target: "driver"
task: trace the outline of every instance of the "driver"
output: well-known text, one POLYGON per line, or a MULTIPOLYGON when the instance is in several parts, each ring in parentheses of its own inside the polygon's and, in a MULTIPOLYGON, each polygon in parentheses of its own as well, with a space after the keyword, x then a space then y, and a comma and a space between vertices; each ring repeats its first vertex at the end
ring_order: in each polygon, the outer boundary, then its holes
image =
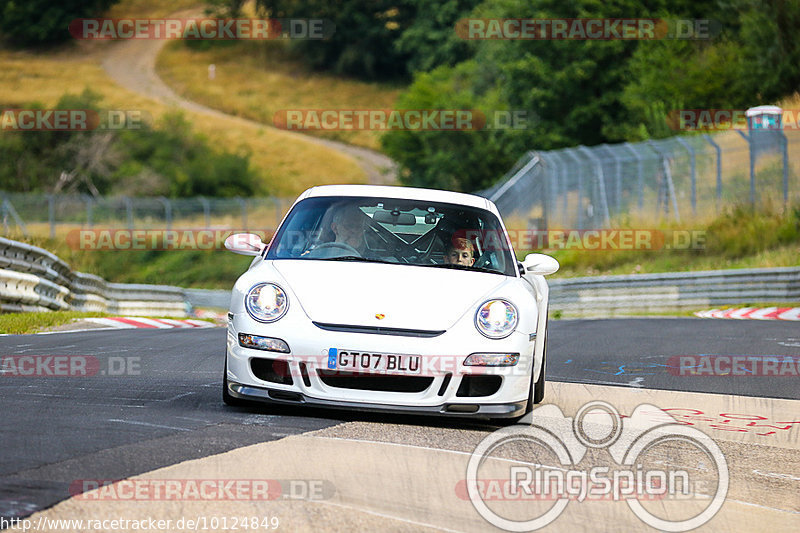
POLYGON ((474 245, 469 239, 462 237, 453 237, 451 240, 444 257, 445 263, 450 264, 456 264, 470 267, 475 263, 474 250, 474 245))
POLYGON ((335 236, 335 242, 348 245, 356 250, 359 254, 363 255, 367 248, 365 240, 365 228, 364 224, 365 220, 364 216, 359 209, 353 206, 347 206, 335 211, 330 225, 331 229, 335 236))

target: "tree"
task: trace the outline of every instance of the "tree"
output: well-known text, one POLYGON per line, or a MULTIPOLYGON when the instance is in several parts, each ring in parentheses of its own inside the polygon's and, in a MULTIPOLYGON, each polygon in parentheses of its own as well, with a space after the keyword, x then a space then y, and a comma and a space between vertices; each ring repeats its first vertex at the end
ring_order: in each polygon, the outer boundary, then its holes
POLYGON ((108 8, 120 0, 62 0, 55 2, 48 0, 0 0, 0 36, 13 44, 24 46, 59 43, 71 38, 67 27, 74 19, 96 17, 105 12, 108 8))
POLYGON ((312 68, 369 79, 382 79, 401 78, 407 75, 406 64, 409 56, 395 47, 395 42, 410 23, 413 13, 410 0, 374 0, 367 2, 360 0, 257 0, 258 5, 270 18, 287 19, 322 19, 334 25, 335 29, 327 39, 295 39, 291 41, 291 49, 303 58, 312 68))

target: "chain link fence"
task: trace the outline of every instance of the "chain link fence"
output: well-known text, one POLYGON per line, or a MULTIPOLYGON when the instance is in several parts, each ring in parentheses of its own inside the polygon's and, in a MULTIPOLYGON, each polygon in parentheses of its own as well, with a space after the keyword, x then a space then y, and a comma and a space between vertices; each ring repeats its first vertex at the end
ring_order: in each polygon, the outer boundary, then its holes
POLYGON ((9 193, 0 191, 0 215, 2 219, 3 235, 39 235, 53 238, 74 229, 97 228, 141 229, 226 229, 267 231, 275 229, 293 200, 276 198, 196 198, 170 199, 163 197, 95 197, 90 195, 9 193))
POLYGON ((705 134, 687 135, 637 143, 610 144, 526 153, 499 183, 480 194, 494 201, 505 218, 524 221, 530 229, 565 228, 582 230, 618 227, 626 223, 655 223, 668 222, 689 223, 707 218, 734 204, 748 204, 775 210, 800 203, 800 131, 795 128, 782 131, 729 131, 713 135, 705 134))

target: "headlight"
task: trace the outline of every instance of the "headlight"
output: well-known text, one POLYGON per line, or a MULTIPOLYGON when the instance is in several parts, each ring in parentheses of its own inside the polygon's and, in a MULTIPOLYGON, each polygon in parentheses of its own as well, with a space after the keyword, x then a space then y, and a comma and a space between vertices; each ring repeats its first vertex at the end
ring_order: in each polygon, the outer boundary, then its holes
POLYGON ((238 338, 240 346, 254 349, 284 353, 289 353, 290 351, 288 344, 281 339, 254 335, 242 333, 238 333, 238 338))
POLYGON ((288 299, 284 291, 276 285, 269 283, 259 283, 250 289, 245 298, 245 305, 247 310, 251 317, 260 322, 273 322, 278 320, 285 314, 288 309, 288 299))
POLYGON ((520 355, 519 353, 475 353, 468 356, 463 363, 466 366, 514 366, 518 363, 520 355))
POLYGON ((480 306, 476 314, 475 323, 478 330, 485 336, 492 339, 499 339, 507 337, 513 332, 517 325, 518 321, 518 314, 516 309, 511 303, 504 300, 489 300, 480 306))

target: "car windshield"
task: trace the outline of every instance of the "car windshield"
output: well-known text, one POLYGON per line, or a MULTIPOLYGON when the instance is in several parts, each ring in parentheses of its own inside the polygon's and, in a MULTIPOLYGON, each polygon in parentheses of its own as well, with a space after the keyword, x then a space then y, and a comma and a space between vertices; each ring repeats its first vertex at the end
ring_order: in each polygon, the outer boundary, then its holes
POLYGON ((516 275, 514 257, 497 216, 487 210, 461 205, 414 200, 370 197, 317 197, 304 200, 295 205, 270 244, 266 259, 289 259, 373 262, 488 272, 512 276, 516 275))

